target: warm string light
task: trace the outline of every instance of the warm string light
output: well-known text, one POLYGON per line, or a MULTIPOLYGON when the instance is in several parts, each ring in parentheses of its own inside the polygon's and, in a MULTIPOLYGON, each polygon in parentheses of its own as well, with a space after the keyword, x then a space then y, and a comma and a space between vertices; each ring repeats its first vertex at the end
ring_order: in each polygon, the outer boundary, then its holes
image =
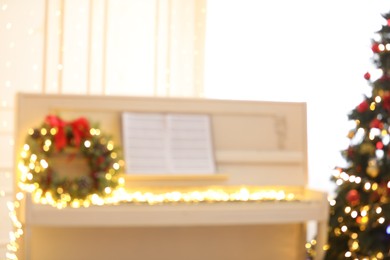
POLYGON ((124 188, 124 178, 119 178, 119 187, 113 190, 110 189, 104 197, 97 194, 92 194, 83 199, 77 199, 71 200, 70 195, 65 195, 59 200, 55 200, 49 191, 44 191, 34 186, 23 184, 19 185, 25 192, 31 192, 32 196, 33 202, 48 205, 61 209, 69 206, 74 208, 87 207, 94 205, 116 205, 122 203, 147 204, 149 205, 177 203, 194 203, 241 202, 254 202, 277 201, 292 201, 297 200, 296 195, 292 193, 287 194, 282 190, 262 190, 259 188, 251 188, 243 187, 234 189, 233 191, 222 188, 212 188, 205 190, 175 191, 164 192, 136 191, 129 191, 124 188))
MULTIPOLYGON (((351 216, 351 218, 355 220, 359 227, 360 231, 364 231, 369 221, 375 225, 386 225, 386 233, 390 235, 390 225, 385 223, 387 221, 383 215, 383 208, 377 203, 373 205, 366 205, 355 207, 345 206, 344 211, 346 214, 351 216)), ((350 230, 345 222, 343 217, 339 217, 338 221, 339 223, 339 227, 334 229, 333 231, 336 236, 346 236, 350 239, 348 243, 349 247, 348 251, 345 252, 344 256, 349 259, 365 259, 369 260, 376 259, 384 259, 385 252, 375 252, 370 256, 364 257, 358 254, 358 251, 360 247, 359 241, 359 237, 358 233, 350 230)), ((329 199, 330 206, 333 207, 336 205, 336 200, 332 199, 329 199)), ((307 249, 310 250, 312 247, 312 245, 306 244, 307 249)), ((325 245, 323 249, 325 250, 329 250, 329 245, 325 245)))
MULTIPOLYGON (((255 191, 244 188, 232 192, 221 189, 214 190, 182 192, 178 191, 156 194, 149 192, 142 193, 138 191, 133 192, 127 191, 123 188, 124 182, 123 178, 118 179, 119 188, 114 189, 110 187, 105 187, 102 194, 89 194, 86 198, 82 199, 73 198, 59 186, 56 190, 46 190, 41 188, 37 182, 33 182, 34 174, 39 174, 49 168, 49 163, 46 159, 41 158, 30 149, 30 144, 24 144, 20 155, 21 159, 18 165, 20 180, 18 185, 21 190, 32 193, 33 202, 44 204, 48 204, 58 208, 63 208, 68 206, 75 207, 87 207, 91 205, 95 205, 116 204, 126 202, 154 204, 159 203, 188 202, 186 203, 209 202, 257 201, 267 201, 271 200, 278 201, 296 199, 293 194, 285 194, 284 191, 266 190, 255 191), (57 196, 54 196, 53 192, 57 192, 57 196)), ((54 144, 49 137, 57 134, 57 128, 43 128, 39 129, 29 129, 28 133, 31 137, 38 132, 43 138, 42 149, 46 152, 50 151, 54 144)), ((115 173, 123 166, 123 160, 113 163, 104 175, 105 179, 109 181, 114 178, 115 173)), ((111 152, 110 157, 114 159, 118 156, 114 150, 114 142, 108 139, 104 144, 107 150, 111 152)), ((93 136, 100 136, 101 132, 98 128, 90 128, 89 133, 93 136)), ((88 139, 83 142, 85 148, 90 149, 92 146, 91 140, 88 139)))
MULTIPOLYGON (((339 186, 346 182, 352 183, 359 184, 363 182, 364 184, 363 186, 365 191, 371 191, 369 190, 376 191, 378 188, 378 183, 374 182, 372 182, 367 178, 362 178, 358 176, 348 174, 340 169, 338 169, 334 171, 333 176, 336 180, 336 184, 339 186)), ((390 181, 388 181, 386 186, 390 189, 390 181)))
MULTIPOLYGON (((21 160, 18 165, 18 169, 20 173, 20 178, 18 186, 23 192, 31 193, 31 197, 33 202, 38 204, 49 205, 58 209, 63 209, 67 207, 76 208, 107 205, 115 205, 127 203, 148 205, 186 203, 190 204, 205 203, 246 202, 268 202, 291 201, 298 201, 296 194, 288 193, 282 190, 266 190, 254 187, 216 187, 205 189, 195 189, 183 191, 155 192, 150 191, 128 190, 125 189, 125 179, 122 177, 118 178, 118 187, 115 188, 107 187, 103 190, 103 194, 92 193, 82 199, 73 198, 60 187, 55 190, 43 190, 38 183, 30 183, 33 178, 33 172, 38 173, 43 171, 49 167, 49 163, 47 160, 38 158, 37 154, 33 153, 31 148, 27 143, 24 144, 20 153, 21 160), (53 192, 61 194, 60 198, 53 196, 53 192)), ((17 240, 23 233, 21 224, 17 218, 15 207, 19 207, 21 201, 24 197, 24 193, 21 192, 16 195, 16 200, 13 206, 9 207, 11 219, 15 227, 16 231, 10 233, 9 251, 7 255, 7 259, 16 259, 16 252, 18 248, 17 240)), ((116 171, 124 165, 116 162, 112 166, 112 171, 107 171, 104 177, 108 180, 111 180, 116 171)), ((114 151, 114 145, 111 140, 107 140, 104 144, 108 151, 111 151, 110 157, 114 159, 118 156, 114 151)), ((46 152, 53 148, 53 142, 48 138, 43 138, 42 149, 46 152)), ((41 128, 38 131, 41 136, 55 135, 57 130, 54 128, 49 129, 41 128)), ((100 129, 91 128, 89 133, 93 136, 100 136, 100 129)), ((81 145, 88 149, 93 146, 90 140, 85 140, 81 145)), ((37 130, 29 129, 28 134, 33 135, 37 130)))
POLYGON ((333 175, 336 179, 336 184, 339 186, 343 184, 345 182, 347 182, 359 184, 362 182, 362 178, 358 176, 352 175, 350 175, 340 169, 338 169, 334 171, 333 175))
MULTIPOLYGON (((53 206, 60 210, 67 207, 75 208, 95 206, 112 205, 123 203, 143 204, 147 205, 185 203, 211 203, 234 202, 264 202, 291 201, 298 200, 297 196, 292 193, 286 193, 282 190, 263 190, 259 188, 253 188, 243 187, 228 191, 223 188, 212 188, 205 190, 192 190, 184 192, 178 191, 163 192, 159 193, 151 192, 129 191, 124 188, 125 182, 125 178, 118 178, 119 187, 109 192, 108 196, 102 197, 97 194, 93 194, 82 200, 70 200, 70 196, 65 196, 60 200, 54 200, 50 192, 45 192, 42 190, 20 183, 20 186, 24 191, 32 193, 33 202, 41 204, 53 206)), ((17 259, 16 253, 19 247, 16 240, 23 235, 22 225, 18 219, 15 209, 20 206, 20 202, 24 197, 24 192, 17 193, 15 203, 9 203, 10 216, 16 231, 10 233, 10 241, 7 247, 7 259, 12 260, 17 259)))
MULTIPOLYGON (((69 203, 70 197, 65 197, 59 201, 54 200, 50 193, 37 189, 32 191, 32 198, 35 203, 46 204, 61 209, 69 206, 73 208, 88 207, 92 205, 98 206, 107 205, 116 205, 120 203, 124 203, 145 204, 149 205, 173 203, 204 203, 227 202, 235 202, 286 201, 290 201, 297 200, 295 195, 291 193, 286 194, 284 191, 251 189, 244 187, 229 192, 222 189, 208 189, 204 191, 195 190, 185 192, 175 191, 160 193, 134 191, 132 192, 124 189, 125 182, 124 178, 119 178, 119 188, 112 191, 110 196, 102 197, 94 193, 85 200, 74 200, 69 203)), ((20 192, 16 194, 16 199, 14 203, 8 202, 9 215, 13 224, 15 231, 11 232, 9 236, 10 240, 7 246, 7 251, 6 256, 7 260, 16 260, 19 247, 17 241, 23 234, 23 227, 17 216, 16 209, 20 207, 21 202, 24 198, 24 193, 20 192)))
POLYGON ((14 229, 14 230, 9 233, 9 242, 7 245, 6 259, 9 260, 14 260, 18 259, 17 254, 18 248, 19 250, 18 240, 23 234, 23 228, 22 224, 18 219, 16 210, 20 207, 21 203, 21 201, 24 197, 24 193, 20 192, 16 194, 16 199, 13 203, 8 201, 7 205, 9 212, 9 216, 13 225, 14 229))
POLYGON ((306 251, 309 256, 314 257, 316 252, 315 248, 317 244, 317 241, 314 239, 310 240, 312 241, 306 243, 305 245, 306 251))

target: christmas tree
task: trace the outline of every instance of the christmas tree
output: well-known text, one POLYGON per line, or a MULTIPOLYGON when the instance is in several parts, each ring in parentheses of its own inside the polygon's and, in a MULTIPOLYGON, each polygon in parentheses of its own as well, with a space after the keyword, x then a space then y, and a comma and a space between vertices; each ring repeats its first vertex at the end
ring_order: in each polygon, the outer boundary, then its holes
POLYGON ((325 259, 333 260, 340 259, 390 259, 390 12, 381 16, 386 19, 386 24, 377 32, 378 40, 373 40, 372 44, 373 58, 373 63, 379 70, 381 75, 374 79, 368 72, 364 76, 372 90, 370 95, 366 95, 361 103, 351 111, 348 117, 355 122, 355 127, 349 132, 350 144, 342 153, 346 163, 346 167, 338 168, 332 179, 337 184, 336 196, 330 203, 331 207, 330 211, 328 245, 325 259))

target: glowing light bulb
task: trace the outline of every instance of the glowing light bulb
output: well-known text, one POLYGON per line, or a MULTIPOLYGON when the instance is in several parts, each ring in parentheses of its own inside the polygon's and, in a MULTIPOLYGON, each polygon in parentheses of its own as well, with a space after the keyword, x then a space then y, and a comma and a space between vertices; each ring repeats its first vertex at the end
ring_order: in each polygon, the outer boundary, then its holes
POLYGON ((361 177, 356 177, 355 179, 355 183, 359 184, 360 182, 361 184, 361 177))
POLYGON ((112 141, 109 141, 107 145, 107 149, 110 151, 114 149, 114 146, 112 141))
POLYGON ((43 128, 40 130, 41 134, 42 136, 43 134, 43 136, 47 134, 47 130, 44 128, 43 128))
POLYGON ((376 103, 374 102, 373 101, 370 105, 370 110, 373 111, 374 111, 376 107, 376 103))
POLYGON ((346 225, 345 225, 341 227, 341 231, 344 232, 346 232, 348 229, 346 225))
POLYGON ((359 248, 359 243, 356 241, 354 241, 351 246, 351 248, 354 252, 355 251, 359 248))
POLYGON ((18 192, 16 195, 16 199, 20 201, 21 200, 24 198, 24 194, 22 192, 18 192))
POLYGON ((52 143, 50 139, 46 139, 45 142, 45 146, 51 146, 52 143))
POLYGON ((45 169, 48 168, 49 165, 48 164, 44 159, 41 159, 40 162, 41 166, 45 169))

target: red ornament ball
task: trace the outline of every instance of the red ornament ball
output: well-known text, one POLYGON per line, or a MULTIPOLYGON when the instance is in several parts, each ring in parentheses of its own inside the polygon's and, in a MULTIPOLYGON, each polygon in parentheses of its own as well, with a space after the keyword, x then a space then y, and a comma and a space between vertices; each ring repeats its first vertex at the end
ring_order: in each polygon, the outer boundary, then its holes
POLYGON ((352 158, 354 155, 354 151, 353 147, 349 146, 346 152, 347 152, 347 156, 350 158, 352 158))
POLYGON ((383 143, 379 141, 379 142, 376 143, 376 148, 380 150, 384 148, 384 144, 383 143))
POLYGON ((382 75, 379 79, 380 82, 383 82, 390 81, 390 76, 386 75, 382 75))
POLYGON ((383 95, 382 100, 382 104, 383 108, 389 111, 390 111, 390 93, 387 92, 383 95))
POLYGON ((360 113, 362 113, 368 110, 369 109, 369 105, 367 101, 365 100, 357 106, 357 111, 360 113))
POLYGON ((374 191, 370 193, 370 197, 369 198, 370 202, 374 203, 380 201, 381 197, 381 193, 380 195, 378 191, 374 191))
POLYGON ((346 196, 346 200, 348 201, 350 205, 354 206, 358 204, 359 204, 360 200, 360 196, 359 192, 355 189, 353 189, 349 191, 346 196))
POLYGON ((379 47, 379 43, 375 43, 371 46, 373 47, 371 48, 374 53, 379 53, 380 51, 379 47))
POLYGON ((372 120, 369 125, 371 127, 369 128, 373 128, 382 129, 383 127, 383 123, 378 119, 376 118, 372 120))
POLYGON ((364 74, 364 78, 367 80, 371 80, 370 79, 371 76, 369 72, 368 72, 364 74))

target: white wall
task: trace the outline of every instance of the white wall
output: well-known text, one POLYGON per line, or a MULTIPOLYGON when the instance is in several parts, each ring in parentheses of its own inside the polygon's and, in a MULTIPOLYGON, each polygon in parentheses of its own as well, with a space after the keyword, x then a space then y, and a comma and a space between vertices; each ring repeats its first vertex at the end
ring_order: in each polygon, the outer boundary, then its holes
POLYGON ((299 0, 293 1, 285 0, 267 1, 245 0, 208 0, 207 26, 206 35, 205 93, 206 97, 236 99, 296 101, 308 102, 309 187, 332 192, 333 186, 329 180, 333 168, 343 162, 339 152, 348 142, 346 136, 350 126, 346 116, 350 110, 361 102, 363 92, 371 91, 363 77, 365 72, 373 69, 370 59, 372 55, 371 48, 371 38, 384 20, 380 14, 390 11, 390 2, 385 0, 368 1, 360 0, 329 0, 325 1, 315 0, 299 0))

